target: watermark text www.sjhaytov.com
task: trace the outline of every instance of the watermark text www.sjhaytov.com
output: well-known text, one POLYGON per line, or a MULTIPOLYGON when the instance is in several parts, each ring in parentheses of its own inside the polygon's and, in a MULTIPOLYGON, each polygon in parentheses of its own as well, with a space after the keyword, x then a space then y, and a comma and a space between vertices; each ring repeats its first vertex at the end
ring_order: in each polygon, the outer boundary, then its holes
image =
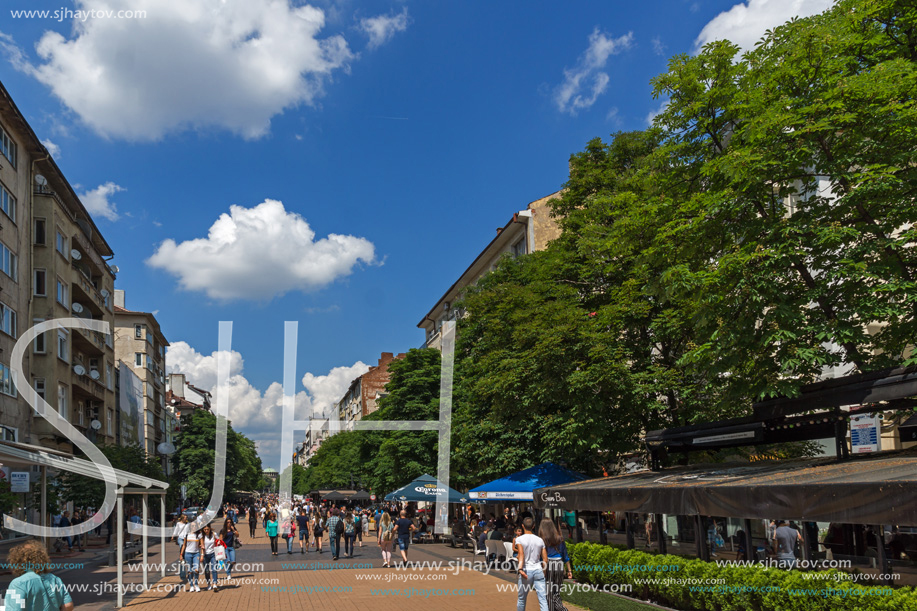
POLYGON ((63 7, 53 10, 10 10, 13 19, 49 19, 61 22, 68 20, 73 20, 85 22, 91 19, 145 19, 147 15, 147 10, 121 10, 73 9, 63 7))

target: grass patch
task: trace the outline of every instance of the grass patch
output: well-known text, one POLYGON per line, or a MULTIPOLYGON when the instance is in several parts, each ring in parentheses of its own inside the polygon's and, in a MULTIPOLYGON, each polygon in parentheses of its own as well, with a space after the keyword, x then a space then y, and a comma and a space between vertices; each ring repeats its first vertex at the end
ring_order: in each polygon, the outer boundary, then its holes
POLYGON ((592 611, 657 611, 655 607, 650 606, 634 600, 626 599, 600 592, 596 592, 575 591, 568 593, 562 593, 563 600, 592 611))

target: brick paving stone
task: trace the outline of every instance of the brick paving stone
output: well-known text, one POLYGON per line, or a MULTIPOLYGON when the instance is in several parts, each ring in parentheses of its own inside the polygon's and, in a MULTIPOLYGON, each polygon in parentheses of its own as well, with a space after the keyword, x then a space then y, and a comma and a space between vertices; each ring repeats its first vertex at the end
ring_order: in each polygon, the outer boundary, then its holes
MULTIPOLYGON (((302 563, 309 568, 314 561, 332 565, 329 552, 319 555, 315 553, 287 555, 285 551, 277 557, 271 557, 267 540, 262 536, 259 541, 243 536, 244 545, 238 553, 240 562, 264 562, 265 571, 243 571, 232 581, 223 580, 219 591, 188 592, 175 590, 180 584, 177 576, 171 575, 162 580, 152 590, 127 597, 125 607, 139 611, 191 611, 268 609, 272 611, 317 610, 331 609, 348 611, 423 610, 439 609, 464 610, 515 609, 516 593, 506 587, 515 577, 499 572, 488 574, 465 567, 457 571, 439 568, 381 568, 381 555, 375 543, 366 542, 361 550, 358 546, 354 560, 339 559, 335 564, 343 568, 313 570, 305 568, 282 570, 281 564, 302 563), (371 563, 375 568, 348 568, 358 564, 371 563)), ((472 554, 434 544, 412 546, 408 558, 415 563, 437 561, 450 557, 474 561, 472 554)), ((538 609, 535 593, 530 593, 528 609, 538 609)), ((580 609, 568 604, 571 611, 580 609)))

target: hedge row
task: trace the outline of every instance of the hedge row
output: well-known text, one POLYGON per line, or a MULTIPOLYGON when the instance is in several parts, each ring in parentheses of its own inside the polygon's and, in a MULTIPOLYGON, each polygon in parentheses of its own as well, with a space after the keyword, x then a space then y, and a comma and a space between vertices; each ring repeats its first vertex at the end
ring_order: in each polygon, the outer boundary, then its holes
POLYGON ((574 576, 578 581, 601 585, 606 584, 631 585, 631 596, 685 611, 917 611, 917 594, 912 587, 864 586, 837 579, 845 573, 835 570, 806 572, 807 579, 803 577, 803 572, 751 566, 719 566, 715 563, 672 555, 656 554, 586 542, 568 545, 574 576), (705 591, 708 580, 722 580, 723 586, 711 586, 705 591), (616 566, 630 568, 614 570, 616 566), (657 583, 645 583, 654 579, 657 583))

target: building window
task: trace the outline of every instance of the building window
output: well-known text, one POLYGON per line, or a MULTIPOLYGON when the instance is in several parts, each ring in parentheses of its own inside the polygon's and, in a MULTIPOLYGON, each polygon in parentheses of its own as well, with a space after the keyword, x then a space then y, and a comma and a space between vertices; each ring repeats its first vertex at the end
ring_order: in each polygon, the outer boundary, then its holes
POLYGON ((143 325, 139 324, 135 324, 135 338, 138 339, 142 339, 143 337, 143 325))
POLYGON ((143 353, 135 353, 135 366, 138 367, 142 367, 143 365, 143 353))
POLYGON ((12 377, 10 366, 0 363, 0 393, 15 397, 16 393, 15 386, 12 377))
POLYGON ((154 426, 154 415, 152 411, 151 410, 147 410, 145 411, 146 415, 146 424, 152 426, 154 426))
POLYGON ((36 378, 34 381, 34 388, 39 397, 43 400, 46 400, 46 393, 45 378, 36 378))
POLYGON ((2 439, 5 441, 18 442, 18 428, 8 427, 3 427, 0 431, 2 435, 2 439))
POLYGON ((11 221, 16 222, 16 199, 7 189, 4 185, 0 184, 0 209, 9 217, 11 221))
POLYGON ((38 296, 46 296, 46 270, 42 269, 34 269, 34 278, 33 295, 38 296))
POLYGON ((65 235, 58 229, 56 236, 56 247, 58 252, 66 258, 68 258, 67 245, 68 241, 65 235))
POLYGON ((18 274, 17 270, 18 266, 18 256, 10 250, 6 245, 0 242, 0 269, 7 275, 15 281, 18 280, 18 274))
POLYGON ((58 329, 58 357, 65 361, 69 361, 68 342, 66 332, 62 329, 58 329))
MULTIPOLYGON (((35 353, 46 353, 46 348, 45 333, 39 333, 35 338, 33 348, 35 353)), ((44 319, 33 319, 33 326, 39 323, 44 322, 44 319)))
POLYGON ((85 422, 84 418, 85 418, 84 412, 85 412, 84 406, 82 402, 79 402, 77 411, 78 413, 78 424, 81 426, 85 426, 85 422))
POLYGON ((42 218, 37 218, 34 222, 34 243, 37 245, 46 245, 46 220, 42 218))
POLYGON ((17 163, 17 146, 16 144, 5 130, 0 126, 0 153, 10 161, 11 165, 15 168, 17 163))
POLYGON ((69 411, 67 386, 63 384, 59 384, 58 393, 58 412, 61 417, 69 422, 69 411))
POLYGON ((110 391, 113 387, 113 383, 112 366, 110 363, 106 363, 106 386, 110 391))
POLYGON ((112 410, 107 410, 107 432, 108 436, 113 436, 113 415, 112 410))
POLYGON ((68 288, 67 284, 63 282, 59 277, 57 280, 57 301, 69 309, 68 296, 68 288))
POLYGON ((513 245, 512 249, 512 253, 513 257, 519 257, 523 255, 527 254, 527 250, 526 241, 524 237, 523 237, 513 245))
POLYGON ((0 330, 13 337, 16 337, 17 331, 17 313, 4 303, 0 302, 0 330))

